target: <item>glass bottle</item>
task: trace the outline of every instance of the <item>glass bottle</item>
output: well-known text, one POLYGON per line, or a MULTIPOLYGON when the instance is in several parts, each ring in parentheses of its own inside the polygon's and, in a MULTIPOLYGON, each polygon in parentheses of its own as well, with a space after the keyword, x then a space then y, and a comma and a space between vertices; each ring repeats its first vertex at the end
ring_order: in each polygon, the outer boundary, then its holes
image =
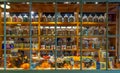
POLYGON ((93 17, 90 13, 88 17, 88 22, 93 22, 93 17))
POLYGON ((12 18, 12 22, 17 22, 17 16, 14 14, 12 18))
POLYGON ((66 13, 64 17, 64 22, 68 22, 68 15, 66 13))
POLYGON ((98 18, 100 18, 95 14, 94 18, 93 19, 94 22, 98 22, 98 18))
POLYGON ((35 17, 35 22, 38 22, 38 17, 39 19, 38 13, 35 17))
POLYGON ((23 18, 21 14, 18 16, 18 22, 23 22, 23 18))
POLYGON ((28 16, 25 14, 23 17, 23 22, 28 22, 28 16))
POLYGON ((99 17, 99 22, 105 22, 105 19, 103 15, 101 14, 99 17))
POLYGON ((69 22, 75 22, 75 19, 73 15, 71 14, 69 18, 69 22))
POLYGON ((47 20, 46 16, 44 15, 46 14, 42 15, 41 20, 41 22, 46 22, 47 20))
POLYGON ((88 18, 85 13, 82 19, 84 21, 82 22, 87 22, 88 20, 88 18))
POLYGON ((52 20, 52 16, 49 14, 47 17, 47 22, 51 22, 52 20))

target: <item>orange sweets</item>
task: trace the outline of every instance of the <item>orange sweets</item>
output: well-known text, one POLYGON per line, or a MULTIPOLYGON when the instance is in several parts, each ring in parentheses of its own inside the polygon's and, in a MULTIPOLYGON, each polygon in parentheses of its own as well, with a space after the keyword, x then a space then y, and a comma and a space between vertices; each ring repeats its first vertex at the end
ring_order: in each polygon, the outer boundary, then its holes
POLYGON ((29 63, 25 63, 21 65, 21 69, 22 68, 26 70, 30 68, 30 64, 29 63))
POLYGON ((46 61, 42 63, 40 67, 43 68, 50 68, 52 66, 46 61))

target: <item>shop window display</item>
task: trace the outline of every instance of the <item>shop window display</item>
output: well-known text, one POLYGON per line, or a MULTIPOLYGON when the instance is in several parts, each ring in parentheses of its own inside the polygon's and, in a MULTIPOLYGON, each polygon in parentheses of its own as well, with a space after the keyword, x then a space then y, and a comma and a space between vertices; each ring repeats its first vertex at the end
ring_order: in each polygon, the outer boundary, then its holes
MULTIPOLYGON (((2 12, 4 12, 1 7, 1 22, 0 29, 1 27, 0 36, 1 34, 0 41, 1 45, 0 56, 0 61, 3 62, 7 61, 6 62, 6 68, 9 69, 31 70, 56 70, 54 69, 61 70, 80 70, 78 69, 87 70, 105 70, 107 65, 108 70, 109 69, 119 69, 119 61, 118 63, 119 55, 118 51, 119 46, 117 43, 119 42, 118 29, 118 21, 117 17, 118 13, 117 12, 118 10, 113 8, 120 6, 119 5, 119 3, 109 3, 108 6, 108 11, 107 8, 107 4, 102 2, 97 4, 92 3, 94 2, 83 3, 83 4, 79 2, 56 2, 56 4, 52 2, 44 3, 38 2, 32 2, 32 10, 30 10, 30 4, 24 3, 18 3, 10 2, 10 3, 11 8, 6 10, 10 14, 6 14, 6 18, 2 12), (27 7, 25 9, 19 6, 23 5, 27 7), (101 8, 100 5, 104 5, 101 8), (6 28, 5 32, 3 30, 6 28), (6 24, 5 26, 5 22, 6 20, 6 24), (6 50, 6 54, 4 54, 5 52, 6 50), (15 8, 19 7, 21 8, 15 8), (97 9, 99 8, 100 10, 97 9), (114 9, 113 11, 111 10, 114 9)), ((1 63, 0 67, 4 69, 4 63, 1 63)))

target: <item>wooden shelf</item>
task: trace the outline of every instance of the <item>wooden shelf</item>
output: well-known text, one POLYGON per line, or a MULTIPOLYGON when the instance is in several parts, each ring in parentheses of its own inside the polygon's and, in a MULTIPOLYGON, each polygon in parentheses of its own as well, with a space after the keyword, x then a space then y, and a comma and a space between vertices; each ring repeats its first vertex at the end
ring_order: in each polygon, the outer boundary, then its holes
MULTIPOLYGON (((32 25, 36 25, 40 24, 42 26, 55 26, 56 23, 56 26, 77 26, 78 23, 80 26, 81 22, 55 22, 57 23, 53 22, 31 22, 32 25)), ((82 22, 82 26, 106 26, 106 23, 104 22, 82 22)), ((30 22, 6 22, 7 25, 15 25, 19 24, 24 25, 30 25, 30 22)), ((109 22, 110 27, 111 26, 116 25, 116 22, 109 22)), ((4 24, 4 22, 1 23, 4 24)))
MULTIPOLYGON (((6 22, 7 25, 15 25, 19 24, 24 25, 30 25, 30 23, 31 22, 6 22)), ((32 22, 31 24, 34 25, 38 25, 40 23, 36 22, 32 22)), ((4 22, 1 23, 4 24, 4 22)))
MULTIPOLYGON (((7 35, 6 37, 16 38, 17 37, 22 37, 29 38, 30 37, 29 34, 27 35, 7 35)), ((33 39, 35 37, 38 37, 38 35, 32 35, 33 39)))
MULTIPOLYGON (((7 51, 16 50, 26 50, 24 51, 29 50, 31 49, 29 48, 15 48, 13 49, 6 49, 7 51)), ((37 48, 32 48, 32 50, 40 50, 37 48)), ((3 49, 2 49, 3 51, 5 50, 3 49)))
POLYGON ((116 52, 116 50, 109 50, 109 52, 116 52))
POLYGON ((57 23, 53 22, 40 22, 40 25, 43 26, 55 26, 56 23, 56 26, 76 26, 77 24, 77 22, 55 22, 57 23))

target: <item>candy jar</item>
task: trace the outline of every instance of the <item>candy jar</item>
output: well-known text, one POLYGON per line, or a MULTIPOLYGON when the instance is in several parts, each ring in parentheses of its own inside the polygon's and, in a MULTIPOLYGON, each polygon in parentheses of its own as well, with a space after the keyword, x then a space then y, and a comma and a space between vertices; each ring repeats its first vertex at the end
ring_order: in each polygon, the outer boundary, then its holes
POLYGON ((23 22, 28 22, 28 16, 25 14, 23 18, 23 22))
POLYGON ((6 15, 7 20, 5 21, 9 22, 12 22, 12 17, 10 15, 6 15))
POLYGON ((31 16, 32 22, 36 21, 35 20, 34 16, 31 16))
POLYGON ((52 18, 52 21, 55 22, 55 14, 52 18))
POLYGON ((41 22, 46 22, 47 20, 46 16, 44 15, 46 14, 42 15, 41 20, 41 22))
POLYGON ((96 22, 98 22, 98 18, 100 18, 95 14, 94 18, 93 16, 93 21, 96 22))
POLYGON ((49 14, 47 17, 47 22, 51 22, 52 20, 52 16, 49 14))
POLYGON ((23 22, 23 17, 20 15, 22 14, 19 15, 17 20, 19 21, 17 22, 23 22))
POLYGON ((101 14, 99 17, 99 22, 105 22, 105 19, 103 15, 101 14))
POLYGON ((6 41, 6 49, 10 49, 10 42, 8 41, 6 41))
POLYGON ((11 38, 10 43, 10 48, 13 49, 14 47, 14 42, 11 38))
POLYGON ((99 32, 100 35, 105 35, 105 31, 106 32, 104 27, 100 27, 99 32))
POLYGON ((64 17, 64 22, 68 22, 68 15, 66 13, 64 17))
POLYGON ((17 22, 17 16, 14 14, 12 18, 12 22, 17 22))
POLYGON ((85 45, 85 48, 88 49, 89 45, 89 44, 88 40, 86 40, 84 41, 85 45))
POLYGON ((89 22, 93 22, 93 16, 90 14, 89 13, 88 20, 89 22))
POLYGON ((60 13, 58 16, 58 22, 62 22, 63 20, 62 16, 61 15, 60 13))
POLYGON ((80 23, 81 21, 81 17, 79 13, 78 20, 80 23))
POLYGON ((99 35, 99 27, 95 27, 94 30, 94 35, 99 35))
POLYGON ((73 15, 71 14, 69 17, 69 22, 75 22, 75 19, 73 15))
POLYGON ((84 21, 82 22, 87 22, 88 20, 88 18, 85 13, 82 19, 84 21))
POLYGON ((38 17, 39 19, 38 13, 35 17, 35 22, 38 22, 38 17))

